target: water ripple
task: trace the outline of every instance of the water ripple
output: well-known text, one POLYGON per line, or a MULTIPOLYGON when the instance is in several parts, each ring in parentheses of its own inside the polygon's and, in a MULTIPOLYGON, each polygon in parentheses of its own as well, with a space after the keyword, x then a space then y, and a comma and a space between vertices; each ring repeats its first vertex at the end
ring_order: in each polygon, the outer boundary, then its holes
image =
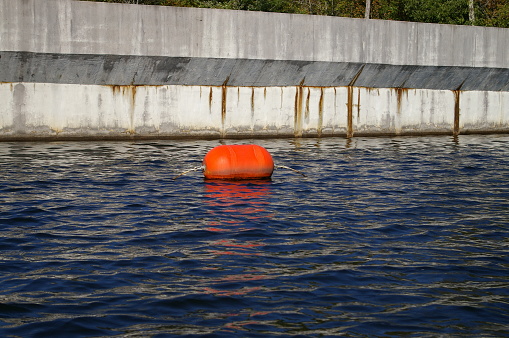
POLYGON ((0 336, 62 337, 119 336, 205 336, 209 337, 326 336, 368 337, 379 336, 508 336, 509 316, 509 245, 507 227, 509 204, 508 136, 486 136, 329 139, 255 140, 271 152, 276 162, 306 172, 307 179, 289 171, 277 170, 270 181, 228 182, 203 181, 199 173, 192 173, 175 180, 171 179, 185 169, 199 165, 205 153, 218 141, 90 142, 54 143, 0 143, 0 235, 0 336))

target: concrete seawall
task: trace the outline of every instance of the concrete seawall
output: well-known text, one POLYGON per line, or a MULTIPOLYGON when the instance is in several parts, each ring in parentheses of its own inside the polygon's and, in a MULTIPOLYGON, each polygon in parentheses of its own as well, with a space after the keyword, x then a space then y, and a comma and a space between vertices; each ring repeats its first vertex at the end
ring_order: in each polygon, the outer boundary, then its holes
POLYGON ((325 136, 486 133, 509 133, 509 29, 443 25, 255 12, 99 3, 68 0, 0 0, 0 124, 0 140, 49 138, 218 137, 325 136))

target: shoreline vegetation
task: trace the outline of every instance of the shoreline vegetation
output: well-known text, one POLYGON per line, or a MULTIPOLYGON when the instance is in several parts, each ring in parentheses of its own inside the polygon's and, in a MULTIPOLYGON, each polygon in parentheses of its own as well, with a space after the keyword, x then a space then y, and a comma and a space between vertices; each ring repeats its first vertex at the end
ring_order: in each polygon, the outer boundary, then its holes
POLYGON ((368 1, 364 0, 81 0, 86 1, 117 3, 126 3, 142 5, 153 5, 226 9, 286 13, 334 16, 356 18, 364 18, 444 24, 468 25, 509 28, 509 1, 505 0, 372 0, 368 1))

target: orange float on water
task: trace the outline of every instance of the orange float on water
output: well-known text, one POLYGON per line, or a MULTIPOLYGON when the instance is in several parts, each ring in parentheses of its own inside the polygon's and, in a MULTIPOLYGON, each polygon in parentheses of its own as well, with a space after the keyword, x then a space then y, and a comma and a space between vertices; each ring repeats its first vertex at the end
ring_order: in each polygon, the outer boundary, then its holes
POLYGON ((266 179, 271 177, 274 169, 274 162, 269 152, 261 146, 251 144, 249 145, 224 145, 218 146, 210 150, 206 155, 203 160, 204 175, 206 179, 223 179, 232 180, 255 179, 266 179))

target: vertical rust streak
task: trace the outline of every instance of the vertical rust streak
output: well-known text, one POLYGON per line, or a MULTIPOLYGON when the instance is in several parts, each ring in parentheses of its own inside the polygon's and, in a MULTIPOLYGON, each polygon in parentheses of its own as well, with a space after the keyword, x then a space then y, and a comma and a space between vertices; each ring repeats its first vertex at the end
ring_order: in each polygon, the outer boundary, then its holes
POLYGON ((226 108, 227 110, 227 84, 229 80, 229 76, 228 76, 222 86, 222 97, 221 116, 221 137, 224 137, 226 133, 225 130, 226 108))
POLYGON ((347 138, 349 138, 353 137, 353 88, 352 86, 348 86, 347 107, 347 138))
MULTIPOLYGON (((359 69, 348 85, 347 112, 347 138, 353 137, 353 87, 365 67, 364 63, 359 69)), ((358 117, 360 114, 360 94, 358 96, 357 109, 358 117)))
POLYGON ((397 100, 397 113, 400 114, 402 113, 401 108, 402 110, 402 105, 403 95, 405 95, 408 100, 408 88, 404 88, 400 87, 398 88, 396 88, 397 100))
POLYGON ((137 86, 133 85, 132 85, 130 86, 129 86, 131 94, 131 102, 130 121, 131 127, 130 134, 135 134, 134 117, 135 108, 136 98, 137 86))
POLYGON ((303 79, 301 83, 297 88, 296 86, 295 104, 294 125, 294 136, 297 137, 301 137, 302 135, 302 105, 303 87, 302 85, 304 81, 303 79))
POLYGON ((253 86, 251 89, 251 114, 252 118, 254 116, 255 104, 255 90, 253 86))
POLYGON ((304 115, 306 120, 309 119, 310 111, 309 107, 310 97, 310 88, 308 88, 306 100, 306 102, 305 115, 304 115))
POLYGON ((453 134, 454 136, 458 136, 460 132, 460 90, 453 90, 453 91, 455 98, 454 117, 454 121, 453 134))
POLYGON ((116 95, 120 93, 121 91, 121 86, 119 85, 112 85, 111 88, 114 95, 116 95))
POLYGON ((132 102, 135 103, 135 99, 137 90, 137 86, 131 85, 133 86, 129 86, 131 87, 131 92, 132 102))
POLYGON ((124 97, 124 99, 128 100, 129 104, 129 108, 128 112, 129 116, 129 124, 130 124, 128 128, 125 132, 129 134, 135 134, 134 120, 136 99, 137 85, 112 85, 111 88, 114 96, 116 95, 120 95, 124 97))
POLYGON ((397 113, 400 114, 401 112, 401 106, 402 98, 403 88, 395 88, 396 92, 397 100, 397 113))
POLYGON ((222 129, 221 134, 224 138, 225 134, 225 130, 224 126, 226 117, 226 107, 227 93, 227 89, 225 85, 223 85, 222 88, 222 96, 221 115, 221 123, 222 129))
POLYGON ((324 87, 320 88, 321 92, 320 95, 318 111, 319 112, 318 121, 317 131, 318 137, 321 137, 323 125, 323 114, 324 96, 324 87))
POLYGON ((212 87, 210 87, 209 96, 209 114, 213 113, 212 112, 212 107, 213 95, 213 91, 212 87))
MULTIPOLYGON (((361 101, 360 88, 357 88, 357 105, 356 103, 357 109, 357 117, 360 118, 360 114, 361 104, 360 99, 361 101)), ((353 95, 353 88, 352 90, 352 97, 353 95)), ((353 117, 353 114, 352 115, 353 117)))

